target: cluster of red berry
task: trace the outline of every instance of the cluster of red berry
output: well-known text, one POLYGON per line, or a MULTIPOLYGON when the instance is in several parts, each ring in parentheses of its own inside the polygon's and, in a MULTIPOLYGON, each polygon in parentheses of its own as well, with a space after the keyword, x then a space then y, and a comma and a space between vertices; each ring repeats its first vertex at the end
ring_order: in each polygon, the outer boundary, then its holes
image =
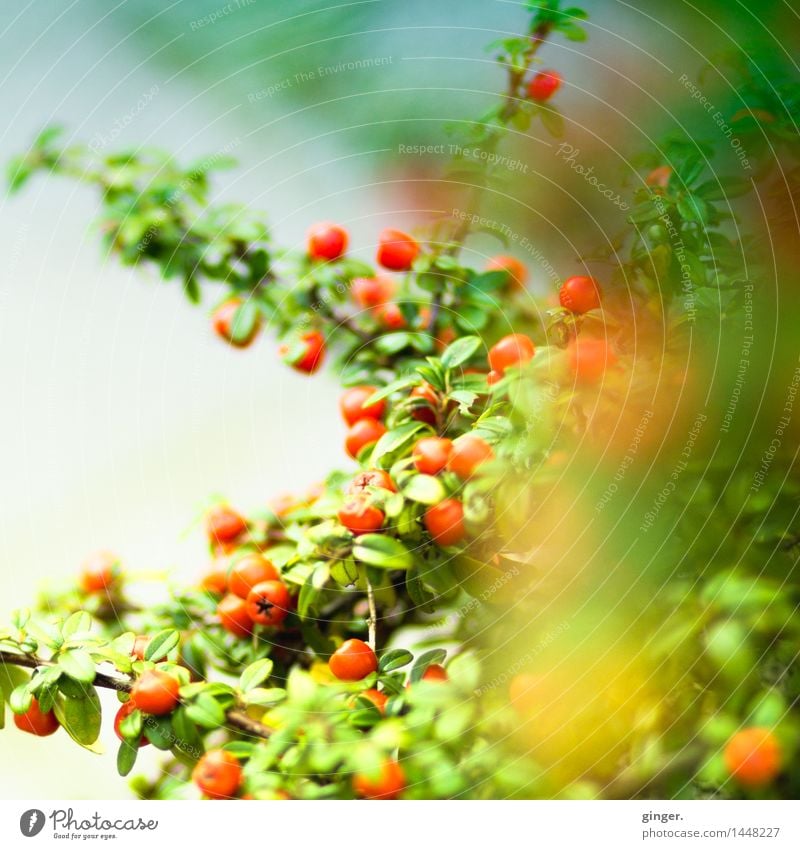
MULTIPOLYGON (((406 320, 399 306, 391 302, 396 290, 396 283, 389 275, 377 274, 370 277, 356 277, 351 282, 351 294, 356 304, 372 311, 385 329, 396 330, 406 326, 406 320)), ((349 242, 349 235, 346 229, 335 223, 323 220, 309 228, 307 239, 307 258, 312 264, 336 262, 345 256, 349 242)), ((389 271, 402 272, 409 271, 420 252, 420 245, 411 235, 396 229, 384 229, 379 236, 376 260, 379 266, 389 271)), ((300 334, 294 342, 282 345, 279 352, 286 362, 300 373, 314 374, 324 362, 326 350, 325 336, 319 329, 311 329, 300 334)), ((235 347, 246 348, 254 341, 261 329, 260 316, 248 324, 246 332, 240 334, 235 331, 236 317, 244 303, 240 297, 234 296, 224 301, 213 313, 212 326, 218 336, 235 347)), ((424 312, 420 310, 420 320, 425 324, 426 320, 424 312)))

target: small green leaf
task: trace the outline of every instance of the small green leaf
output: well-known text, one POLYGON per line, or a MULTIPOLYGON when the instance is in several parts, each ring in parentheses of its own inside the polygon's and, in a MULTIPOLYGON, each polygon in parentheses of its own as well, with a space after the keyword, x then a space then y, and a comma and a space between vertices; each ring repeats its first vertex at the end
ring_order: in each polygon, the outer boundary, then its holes
POLYGON ((63 670, 57 666, 52 666, 40 670, 31 678, 29 686, 31 692, 35 694, 39 692, 42 688, 55 684, 61 676, 63 670))
POLYGON ((319 563, 302 585, 298 599, 298 614, 302 620, 316 611, 316 604, 321 600, 324 588, 330 576, 330 566, 326 563, 319 563))
POLYGON ((374 344, 376 349, 382 353, 392 355, 397 353, 405 348, 410 347, 414 341, 414 337, 411 333, 405 332, 396 332, 381 335, 374 344))
POLYGON ((244 693, 244 700, 248 705, 267 706, 280 702, 286 698, 286 690, 282 688, 255 688, 244 693))
POLYGON ((268 679, 272 672, 273 666, 273 662, 269 657, 256 661, 245 668, 241 674, 239 681, 239 687, 242 692, 246 692, 258 686, 268 679))
POLYGON ((410 651, 403 649, 394 649, 383 653, 379 661, 379 671, 382 673, 387 673, 402 667, 413 661, 413 656, 410 651))
POLYGON ((395 452, 405 445, 411 442, 415 434, 425 427, 423 423, 415 421, 413 422, 408 422, 383 434, 375 446, 371 458, 371 465, 375 466, 382 456, 395 452))
POLYGON ((94 688, 85 688, 83 697, 77 698, 69 696, 65 697, 61 703, 56 703, 55 708, 56 714, 61 724, 72 738, 83 747, 91 747, 96 741, 100 735, 102 713, 99 698, 94 688))
POLYGON ((145 660, 155 662, 164 659, 178 644, 180 640, 180 635, 178 631, 171 629, 167 629, 156 633, 147 644, 144 655, 145 660))
POLYGON ((259 318, 259 310, 257 302, 251 298, 240 305, 236 311, 231 326, 231 337, 234 342, 239 343, 246 342, 252 335, 257 325, 259 318))
POLYGON ((24 714, 30 708, 33 696, 29 688, 29 683, 26 679, 26 681, 17 685, 10 693, 8 699, 9 705, 12 711, 16 714, 24 714))
POLYGON ((197 698, 194 703, 186 707, 186 714, 193 721, 203 727, 211 729, 219 727, 225 723, 225 714, 220 704, 212 697, 205 694, 200 694, 197 698))
POLYGON ((411 682, 415 682, 421 679, 426 669, 433 664, 442 664, 446 658, 446 650, 442 649, 433 649, 419 656, 415 662, 410 674, 410 678, 411 682))
POLYGON ((687 195, 686 197, 679 200, 677 204, 677 212, 684 218, 689 221, 694 221, 700 223, 707 223, 709 216, 709 208, 707 203, 699 197, 694 195, 687 195))
POLYGON ((339 559, 332 563, 330 567, 330 576, 335 582, 341 586, 346 587, 354 585, 357 581, 359 576, 358 568, 351 558, 346 559, 339 559))
POLYGON ((408 499, 422 504, 431 505, 437 504, 445 498, 446 492, 443 484, 438 478, 428 475, 419 474, 410 476, 403 481, 400 488, 403 495, 408 499))
POLYGON ((413 560, 411 553, 403 543, 394 538, 379 534, 364 534, 358 538, 353 548, 353 554, 357 560, 379 568, 392 569, 407 569, 411 567, 413 560))
POLYGON ((583 28, 569 21, 563 21, 558 26, 558 31, 569 40, 577 42, 581 42, 587 40, 587 33, 583 28))
POLYGON ((396 392, 414 385, 418 382, 414 375, 398 379, 377 390, 368 398, 364 401, 363 406, 367 407, 387 397, 396 392))
POLYGON ((119 725, 119 730, 123 737, 129 740, 137 740, 141 737, 143 725, 143 715, 141 711, 137 710, 133 710, 123 718, 119 725))
POLYGON ((120 745, 117 755, 117 770, 120 776, 126 776, 130 773, 134 766, 138 755, 139 747, 138 741, 134 743, 124 740, 120 745))
POLYGON ((92 623, 92 619, 89 613, 82 611, 78 611, 69 616, 62 627, 62 636, 67 639, 77 633, 90 631, 92 623))
POLYGON ((147 716, 143 722, 143 726, 145 737, 157 748, 162 751, 168 751, 175 745, 175 735, 172 728, 171 717, 167 716, 147 716))
POLYGON ((96 673, 95 664, 88 652, 82 649, 71 649, 58 656, 58 664, 68 676, 76 681, 84 683, 93 683, 96 673))
POLYGON ((441 357, 442 364, 447 368, 452 369, 462 364, 470 359, 479 349, 483 344, 482 340, 476 336, 465 336, 455 341, 446 348, 441 357))

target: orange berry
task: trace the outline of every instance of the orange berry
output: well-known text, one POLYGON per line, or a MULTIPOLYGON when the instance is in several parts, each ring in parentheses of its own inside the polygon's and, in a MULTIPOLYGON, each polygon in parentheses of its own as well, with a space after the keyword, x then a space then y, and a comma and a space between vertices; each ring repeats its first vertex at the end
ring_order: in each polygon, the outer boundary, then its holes
POLYGON ((448 470, 454 473, 463 480, 470 478, 477 471, 480 466, 494 458, 493 449, 481 438, 467 434, 458 438, 454 441, 447 465, 448 470))
POLYGON ((364 774, 354 775, 353 782, 354 789, 359 796, 369 799, 395 799, 402 793, 406 786, 405 774, 399 764, 395 760, 387 759, 381 767, 380 774, 376 779, 364 774))
POLYGON ((340 398, 339 405, 342 416, 346 423, 351 426, 360 420, 366 418, 379 419, 383 416, 386 406, 385 398, 367 406, 363 406, 367 399, 377 391, 377 387, 365 385, 348 388, 340 398))
POLYGON ((371 647, 361 640, 357 639, 349 639, 342 644, 332 655, 329 661, 329 667, 333 675, 341 681, 359 681, 376 671, 378 667, 377 657, 371 647))
POLYGON ((386 431, 386 427, 374 419, 366 418, 358 421, 351 427, 346 436, 345 443, 346 451, 353 459, 357 459, 360 452, 366 447, 375 444, 386 431))
POLYGON ((332 261, 341 257, 346 251, 349 239, 347 231, 337 224, 327 221, 323 221, 314 225, 309 229, 307 250, 310 258, 322 261, 332 261))
POLYGON ((485 268, 486 272, 497 271, 505 272, 509 280, 515 284, 518 288, 524 288, 528 275, 527 269, 523 263, 515 257, 506 255, 498 255, 489 259, 485 268))
POLYGON ((768 728, 750 727, 737 732, 726 745, 724 752, 724 762, 731 775, 743 786, 750 788, 759 788, 771 782, 781 772, 782 752, 777 739, 768 728))

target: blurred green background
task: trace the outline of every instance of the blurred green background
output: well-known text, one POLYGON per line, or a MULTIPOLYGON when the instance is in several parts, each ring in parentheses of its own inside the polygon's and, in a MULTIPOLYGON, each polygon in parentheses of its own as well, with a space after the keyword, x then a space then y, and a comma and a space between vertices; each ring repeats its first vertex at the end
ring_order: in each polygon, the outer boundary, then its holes
MULTIPOLYGON (((267 210, 278 243, 297 247, 309 222, 325 217, 350 227, 357 252, 371 253, 378 230, 390 224, 405 226, 458 203, 456 194, 435 179, 447 164, 444 156, 401 153, 401 146, 447 143, 446 122, 460 126, 484 112, 504 80, 485 44, 518 33, 526 18, 523 3, 481 0, 455 4, 388 0, 347 3, 195 0, 170 3, 39 0, 0 11, 0 104, 5 117, 0 156, 4 163, 47 123, 63 123, 71 139, 88 141, 101 150, 145 146, 167 147, 183 160, 227 150, 243 163, 221 183, 220 194, 267 210)), ((185 577, 201 572, 206 558, 200 533, 188 533, 210 494, 221 493, 248 510, 287 489, 303 489, 342 458, 334 379, 307 381, 280 365, 271 339, 244 356, 215 342, 204 309, 188 309, 177 288, 105 261, 90 223, 97 207, 91 191, 77 185, 38 180, 28 193, 0 205, 0 322, 5 399, 0 431, 3 465, 0 592, 5 612, 28 601, 43 578, 66 579, 94 547, 115 549, 134 571, 173 567, 185 577)), ((712 138, 716 128, 678 80, 683 73, 695 80, 702 68, 745 36, 761 38, 778 59, 797 34, 797 18, 786 3, 646 3, 605 2, 589 2, 589 43, 555 42, 543 51, 544 66, 558 68, 567 80, 557 104, 566 117, 566 139, 603 182, 615 187, 633 179, 631 156, 675 128, 712 138)), ((537 245, 560 274, 574 273, 581 250, 610 240, 625 217, 557 155, 557 143, 537 127, 512 141, 508 153, 527 167, 490 201, 487 213, 537 245)), ((1 760, 25 760, 24 770, 0 772, 0 798, 119 797, 128 793, 112 762, 75 749, 63 734, 44 744, 11 731, 0 735, 1 760)), ((737 99, 724 71, 709 83, 721 110, 737 99)), ((533 265, 533 285, 544 292, 555 283, 533 265)), ((489 237, 473 246, 478 253, 498 250, 489 237)))

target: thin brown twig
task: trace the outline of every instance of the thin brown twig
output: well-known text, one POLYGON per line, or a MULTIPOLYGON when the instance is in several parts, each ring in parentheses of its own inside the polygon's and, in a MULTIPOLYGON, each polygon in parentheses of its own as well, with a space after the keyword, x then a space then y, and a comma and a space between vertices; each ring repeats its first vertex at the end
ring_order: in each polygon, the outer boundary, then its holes
POLYGON ((377 624, 377 613, 374 592, 372 585, 368 577, 366 581, 367 593, 367 597, 369 609, 368 628, 368 639, 370 647, 375 651, 377 650, 376 638, 377 624))
MULTIPOLYGON (((238 731, 265 739, 269 738, 272 732, 270 728, 248 716, 242 709, 237 707, 229 709, 226 713, 226 725, 238 731)), ((37 657, 33 655, 4 651, 0 650, 0 664, 14 665, 22 668, 33 669, 57 666, 55 662, 37 657)), ((98 687, 125 692, 130 692, 133 681, 129 676, 119 677, 97 671, 93 684, 98 687)))

